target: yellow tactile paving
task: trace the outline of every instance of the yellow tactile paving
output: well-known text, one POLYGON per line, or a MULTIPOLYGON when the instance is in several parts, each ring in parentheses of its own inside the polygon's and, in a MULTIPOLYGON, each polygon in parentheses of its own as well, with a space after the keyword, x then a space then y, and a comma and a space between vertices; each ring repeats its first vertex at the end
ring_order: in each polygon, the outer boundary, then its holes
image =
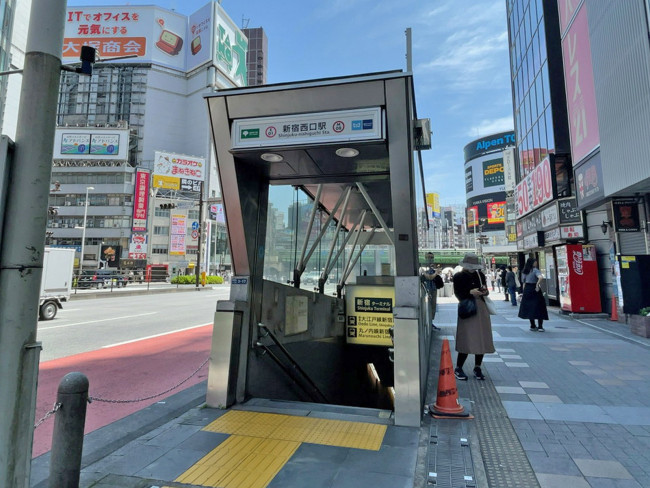
POLYGON ((204 430, 229 434, 248 435, 256 437, 265 437, 284 440, 362 449, 376 450, 380 448, 386 429, 386 425, 381 425, 357 422, 313 418, 309 417, 297 417, 286 415, 249 412, 232 410, 227 413, 204 428, 204 430))
POLYGON ((174 481, 208 487, 229 488, 265 488, 303 442, 341 447, 374 450, 380 449, 386 430, 386 426, 366 423, 231 410, 202 429, 204 430, 232 435, 174 481))
POLYGON ((174 481, 185 483, 211 487, 230 488, 263 488, 270 482, 298 448, 301 443, 270 439, 232 435, 174 481))

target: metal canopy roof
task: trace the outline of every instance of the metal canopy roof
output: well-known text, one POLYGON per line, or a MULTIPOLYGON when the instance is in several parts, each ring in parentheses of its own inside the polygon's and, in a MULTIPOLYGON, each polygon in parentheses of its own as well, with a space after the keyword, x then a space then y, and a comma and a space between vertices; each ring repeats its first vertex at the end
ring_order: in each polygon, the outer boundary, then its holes
MULTIPOLYGON (((313 198, 317 193, 318 184, 323 184, 320 204, 326 212, 331 213, 341 195, 349 186, 353 186, 343 224, 344 228, 351 229, 363 210, 368 210, 364 228, 377 228, 381 233, 381 226, 366 199, 357 187, 356 183, 362 183, 379 214, 389 228, 393 229, 393 220, 388 141, 389 133, 385 140, 366 142, 362 141, 312 144, 306 145, 229 149, 237 164, 250 165, 256 172, 261 170, 271 185, 292 185, 301 187, 313 198), (337 156, 335 151, 342 147, 358 149, 359 153, 357 157, 349 158, 337 156), (261 159, 262 154, 270 152, 281 155, 283 160, 279 162, 268 162, 261 159)), ((342 110, 378 106, 384 111, 384 125, 391 114, 385 113, 386 105, 383 83, 385 79, 410 77, 409 73, 387 72, 367 75, 245 88, 228 89, 206 97, 211 108, 212 99, 225 97, 230 125, 235 119, 287 115, 294 108, 296 113, 318 112, 328 110, 342 110), (351 84, 357 84, 359 93, 366 96, 349 98, 337 91, 337 85, 345 85, 348 92, 351 84), (329 87, 330 96, 312 93, 312 87, 329 87), (363 98, 369 98, 365 104, 363 98)), ((338 221, 344 209, 339 208, 333 217, 338 221)))

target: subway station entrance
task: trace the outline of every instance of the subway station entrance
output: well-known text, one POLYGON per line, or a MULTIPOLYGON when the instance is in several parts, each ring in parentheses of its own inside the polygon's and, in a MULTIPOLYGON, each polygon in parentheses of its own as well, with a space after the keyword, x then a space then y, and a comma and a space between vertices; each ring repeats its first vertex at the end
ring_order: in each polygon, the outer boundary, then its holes
POLYGON ((217 302, 208 383, 207 406, 226 407, 255 398, 338 404, 394 410, 394 425, 419 426, 425 393, 431 329, 427 297, 418 276, 416 188, 421 169, 414 156, 425 145, 430 133, 416 115, 412 74, 397 71, 359 76, 225 90, 207 98, 232 258, 231 298, 217 302))

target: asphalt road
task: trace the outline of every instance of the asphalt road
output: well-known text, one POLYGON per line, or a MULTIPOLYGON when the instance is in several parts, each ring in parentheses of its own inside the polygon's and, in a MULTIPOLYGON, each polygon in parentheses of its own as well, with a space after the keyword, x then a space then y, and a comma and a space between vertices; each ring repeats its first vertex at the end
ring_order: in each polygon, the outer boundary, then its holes
MULTIPOLYGON (((164 402, 166 397, 206 379, 208 369, 205 363, 210 354, 213 316, 217 300, 229 297, 229 287, 219 287, 211 290, 132 296, 114 294, 98 299, 73 300, 51 321, 39 322, 38 339, 43 345, 39 373, 35 420, 40 421, 53 406, 57 397, 57 389, 62 377, 71 372, 82 372, 89 380, 89 395, 97 399, 88 405, 85 423, 86 434, 157 402, 164 402)), ((54 420, 52 415, 34 430, 33 457, 38 456, 50 450, 54 420)))
POLYGON ((212 323, 217 300, 227 299, 229 295, 229 286, 220 286, 213 289, 203 289, 199 292, 187 291, 172 293, 127 296, 126 293, 111 293, 104 297, 93 299, 73 299, 65 304, 52 321, 39 321, 37 338, 43 345, 40 358, 42 362, 164 334, 212 323))

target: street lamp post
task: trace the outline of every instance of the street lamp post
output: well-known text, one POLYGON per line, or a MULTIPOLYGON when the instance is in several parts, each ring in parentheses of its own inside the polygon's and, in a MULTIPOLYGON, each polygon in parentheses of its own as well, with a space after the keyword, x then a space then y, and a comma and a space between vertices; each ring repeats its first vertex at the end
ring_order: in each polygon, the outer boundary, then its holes
POLYGON ((88 206, 89 190, 94 190, 95 188, 91 186, 86 187, 84 210, 83 225, 82 230, 81 249, 81 253, 79 263, 79 277, 82 273, 84 253, 85 241, 85 236, 87 224, 87 214, 88 206))

